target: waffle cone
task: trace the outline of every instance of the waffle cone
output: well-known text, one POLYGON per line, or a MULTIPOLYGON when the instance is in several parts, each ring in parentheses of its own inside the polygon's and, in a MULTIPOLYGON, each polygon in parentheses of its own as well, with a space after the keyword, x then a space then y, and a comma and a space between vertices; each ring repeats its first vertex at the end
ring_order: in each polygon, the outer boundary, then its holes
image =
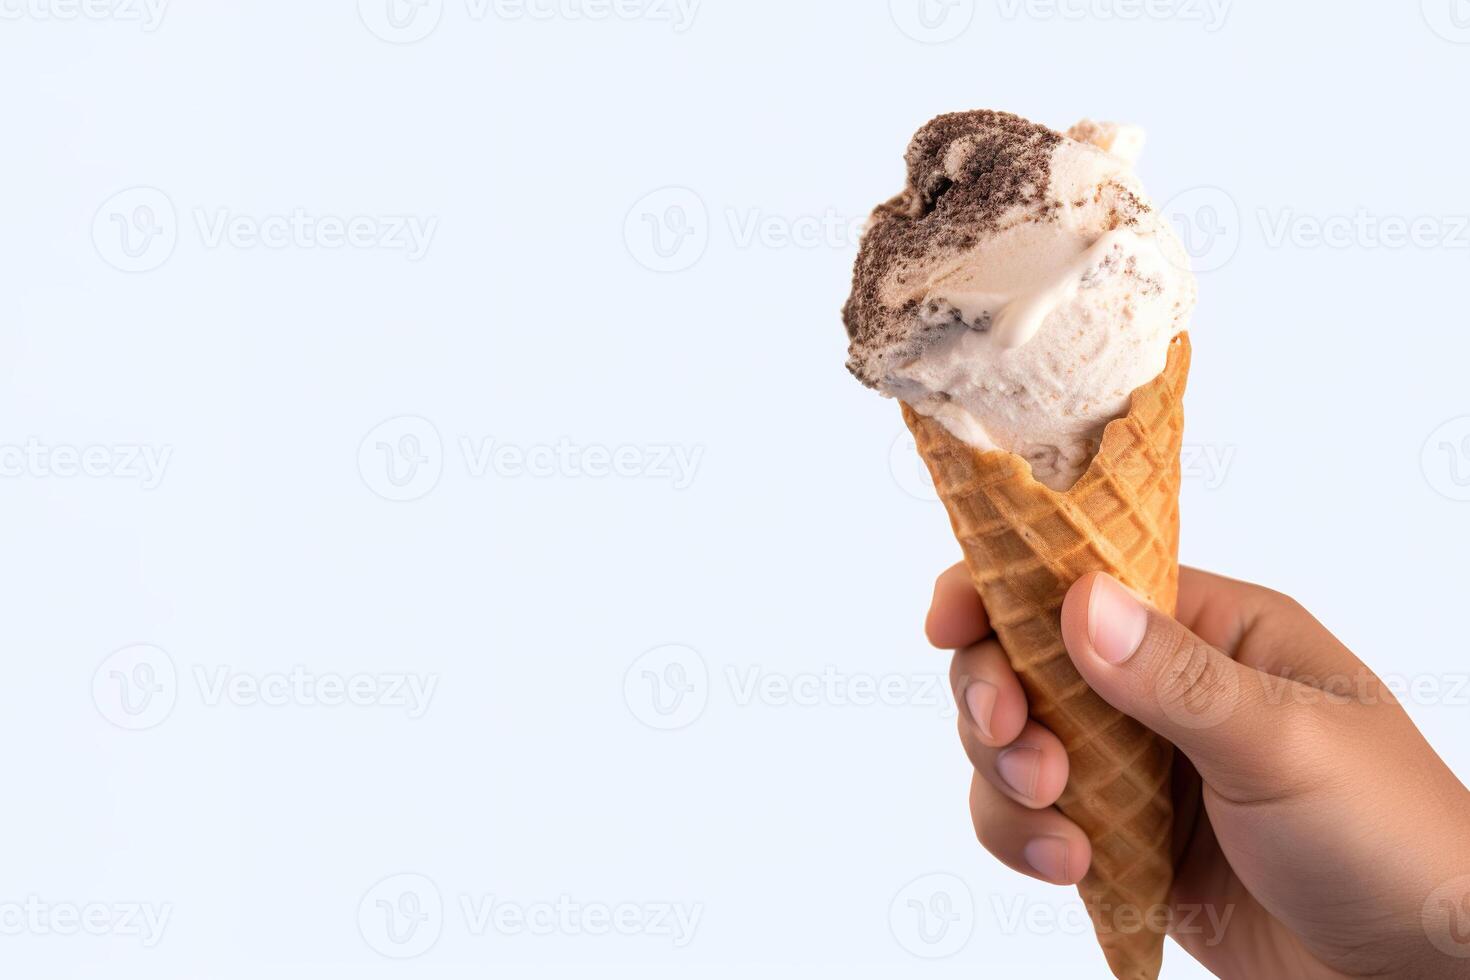
POLYGON ((1024 459, 1004 451, 979 451, 951 435, 942 425, 903 406, 904 416, 927 463, 995 632, 1029 699, 1030 713, 1059 737, 1070 755, 1070 777, 1058 807, 1089 836, 1093 853, 1090 871, 1079 886, 1112 971, 1120 980, 1156 980, 1161 966, 1163 941, 1159 908, 1167 902, 1172 879, 1171 745, 1097 696, 1078 674, 1064 647, 1059 614, 1068 588, 1087 572, 1106 571, 1162 611, 1173 613, 1177 600, 1182 402, 1190 361, 1189 339, 1183 333, 1172 342, 1165 372, 1133 393, 1129 414, 1107 425, 1099 452, 1077 485, 1060 493, 1036 481, 1024 459))

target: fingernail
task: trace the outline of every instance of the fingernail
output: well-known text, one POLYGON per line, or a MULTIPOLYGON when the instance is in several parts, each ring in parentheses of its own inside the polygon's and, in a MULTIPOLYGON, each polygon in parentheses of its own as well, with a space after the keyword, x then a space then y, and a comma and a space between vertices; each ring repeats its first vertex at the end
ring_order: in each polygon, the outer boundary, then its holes
POLYGON ((1068 883, 1067 862, 1069 846, 1064 838, 1052 836, 1034 839, 1026 844, 1023 850, 1024 859, 1036 872, 1049 881, 1062 884, 1068 883))
POLYGON ((998 755, 996 763, 998 772, 1007 785, 1018 794, 1028 799, 1034 799, 1040 761, 1040 750, 1025 746, 1016 746, 1005 750, 998 755))
POLYGON ((974 681, 965 690, 965 700, 972 720, 985 739, 992 739, 992 717, 998 694, 995 686, 983 681, 974 681))
POLYGON ((1089 600, 1088 619, 1089 637, 1094 649, 1102 659, 1112 664, 1121 664, 1134 655, 1142 643, 1148 624, 1148 612, 1136 598, 1113 579, 1102 575, 1095 583, 1089 600))

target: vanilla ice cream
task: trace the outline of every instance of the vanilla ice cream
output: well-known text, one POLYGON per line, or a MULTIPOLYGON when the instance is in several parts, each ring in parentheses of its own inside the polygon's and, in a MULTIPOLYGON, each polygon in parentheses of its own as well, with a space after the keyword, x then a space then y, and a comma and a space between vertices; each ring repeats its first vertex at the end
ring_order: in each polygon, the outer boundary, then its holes
POLYGON ((977 111, 940 116, 918 132, 907 151, 908 187, 877 210, 863 240, 844 317, 851 342, 848 367, 862 382, 941 422, 953 435, 978 448, 1008 450, 1028 460, 1036 479, 1058 491, 1070 488, 1091 464, 1107 423, 1127 413, 1130 393, 1164 371, 1170 339, 1187 327, 1197 296, 1185 249, 1162 215, 1151 206, 1133 169, 1143 136, 1136 128, 1084 121, 1063 135, 1008 113, 977 111))

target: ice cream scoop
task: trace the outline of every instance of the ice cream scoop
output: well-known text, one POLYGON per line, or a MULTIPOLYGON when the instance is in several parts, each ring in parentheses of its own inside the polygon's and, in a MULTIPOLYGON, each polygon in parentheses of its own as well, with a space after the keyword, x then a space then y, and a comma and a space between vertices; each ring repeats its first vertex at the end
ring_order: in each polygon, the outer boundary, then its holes
POLYGON ((1170 340, 1187 327, 1197 297, 1186 251, 1164 217, 1151 205, 1132 167, 1142 146, 1141 130, 1107 123, 1080 122, 1065 135, 1008 113, 983 110, 942 115, 918 131, 907 150, 908 182, 903 192, 877 209, 862 242, 844 318, 851 342, 848 367, 860 380, 943 424, 950 433, 977 449, 1004 449, 1028 460, 1035 479, 1056 490, 1067 490, 1080 478, 1097 452, 1105 425, 1128 411, 1130 393, 1164 371, 1170 340))

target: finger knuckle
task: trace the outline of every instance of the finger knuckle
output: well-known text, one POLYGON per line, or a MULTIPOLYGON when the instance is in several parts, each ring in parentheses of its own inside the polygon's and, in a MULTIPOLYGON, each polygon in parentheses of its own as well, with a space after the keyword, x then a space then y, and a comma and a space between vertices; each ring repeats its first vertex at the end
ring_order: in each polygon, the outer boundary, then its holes
POLYGON ((1295 617, 1309 617, 1310 613, 1302 603, 1293 597, 1279 592, 1272 592, 1272 597, 1280 612, 1295 617))
POLYGON ((988 850, 990 849, 995 837, 994 818, 980 802, 976 794, 972 794, 971 807, 972 824, 977 842, 988 850))
POLYGON ((951 659, 950 670, 950 681, 957 695, 962 695, 964 690, 972 681, 979 680, 995 683, 1010 669, 999 642, 990 637, 977 643, 956 651, 951 659))
POLYGON ((977 842, 988 852, 998 857, 1005 855, 1010 838, 1004 817, 995 811, 977 810, 972 815, 974 828, 977 842))
POLYGON ((978 843, 987 850, 995 853, 1005 834, 1007 824, 1004 812, 995 805, 996 797, 992 788, 978 770, 972 776, 969 800, 973 829, 978 843))
POLYGON ((1253 587, 1257 592, 1260 608, 1265 611, 1281 616, 1292 618, 1313 618, 1309 610, 1299 601, 1290 595, 1268 587, 1258 585, 1253 587))
POLYGON ((1225 660, 1206 644, 1188 632, 1174 627, 1148 631, 1144 642, 1149 662, 1158 664, 1155 682, 1156 694, 1163 703, 1178 706, 1196 714, 1219 707, 1236 699, 1239 693, 1235 677, 1225 660))

